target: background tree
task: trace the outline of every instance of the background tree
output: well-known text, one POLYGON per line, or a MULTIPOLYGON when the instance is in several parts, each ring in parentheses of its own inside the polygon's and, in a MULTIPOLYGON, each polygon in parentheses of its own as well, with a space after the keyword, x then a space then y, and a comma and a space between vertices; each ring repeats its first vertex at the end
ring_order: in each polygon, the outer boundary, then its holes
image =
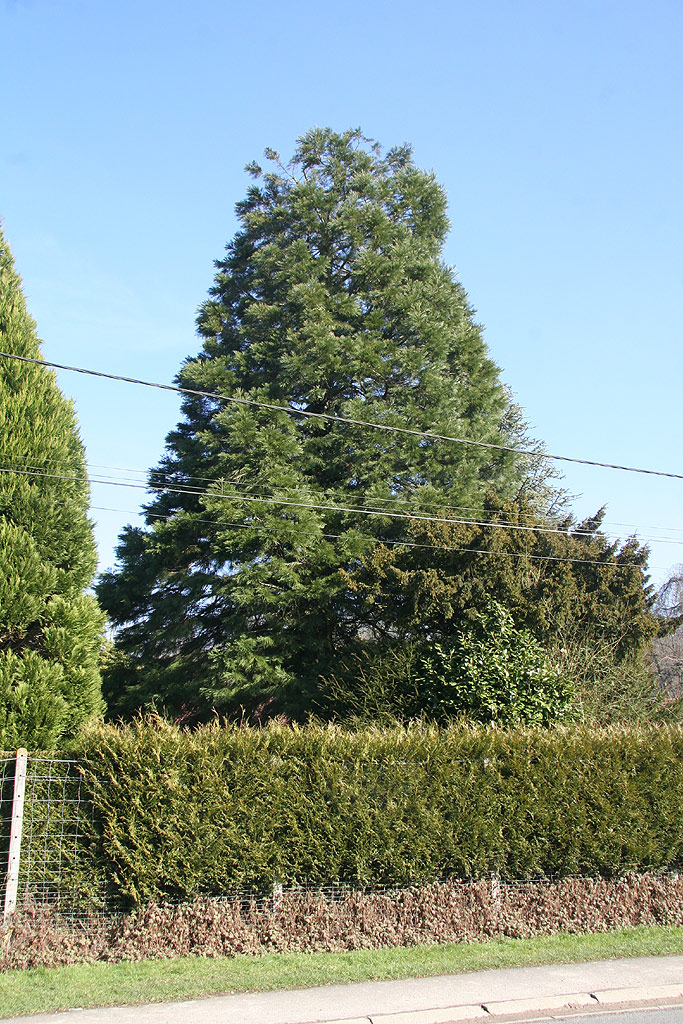
MULTIPOLYGON (((389 510, 437 510, 452 505, 481 508, 487 491, 545 507, 556 498, 543 472, 505 452, 306 417, 295 413, 324 413, 504 445, 518 444, 525 428, 489 357, 465 293, 441 258, 448 225, 444 192, 432 175, 417 169, 406 146, 383 153, 355 131, 314 130, 301 139, 288 167, 270 151, 271 171, 250 164, 255 181, 237 210, 241 226, 218 265, 214 285, 197 318, 203 351, 183 365, 177 381, 188 388, 286 406, 288 413, 187 395, 183 402, 183 420, 167 437, 167 454, 149 478, 157 494, 148 507, 147 529, 124 530, 117 553, 119 568, 103 577, 97 591, 117 631, 118 658, 107 675, 107 695, 114 713, 153 702, 177 715, 200 716, 243 706, 303 714, 314 702, 319 681, 343 656, 366 645, 376 623, 374 612, 349 584, 349 573, 374 546, 403 539, 407 520, 379 513, 389 510)), ((384 628, 391 630, 395 612, 387 608, 384 628)))
MULTIPOLYGON (((569 516, 555 521, 539 517, 527 502, 504 503, 491 494, 480 513, 463 516, 452 510, 435 521, 412 519, 406 531, 415 548, 376 545, 350 570, 342 571, 348 587, 372 613, 371 633, 375 644, 360 660, 352 658, 337 665, 326 699, 321 697, 321 714, 367 715, 371 706, 400 718, 410 717, 430 702, 417 685, 421 665, 436 645, 451 650, 452 638, 490 614, 491 605, 504 608, 511 618, 508 628, 531 633, 561 680, 571 680, 573 695, 563 686, 555 692, 554 717, 562 715, 598 722, 659 717, 666 711, 649 667, 651 646, 659 625, 652 609, 655 598, 646 573, 647 550, 631 538, 620 544, 609 540, 600 530, 605 510, 578 524, 569 516), (362 669, 364 696, 360 701, 355 683, 362 669)), ((497 720, 534 719, 538 709, 531 703, 521 710, 501 705, 497 720)), ((444 685, 453 673, 452 657, 443 674, 444 685)), ((463 697, 459 713, 469 712, 472 701, 463 697)), ((491 643, 488 656, 497 657, 497 644, 491 643)), ((451 700, 450 711, 457 714, 457 701, 451 700)))
MULTIPOLYGON (((96 554, 91 525, 87 517, 89 498, 84 453, 77 429, 73 408, 57 387, 54 374, 36 366, 0 358, 0 652, 0 748, 7 749, 22 745, 35 748, 49 747, 103 710, 98 661, 104 618, 93 596, 83 592, 92 582, 96 566, 96 554)), ((40 359, 41 355, 34 322, 28 315, 9 247, 0 232, 0 347, 3 351, 40 359)))
POLYGON ((677 565, 658 591, 654 607, 655 612, 662 622, 667 630, 675 629, 683 623, 683 565, 677 565))
POLYGON ((683 565, 678 565, 658 591, 654 609, 659 621, 661 635, 654 641, 652 653, 652 663, 661 692, 670 700, 674 701, 680 714, 683 710, 683 565))
POLYGON ((631 538, 622 544, 608 540, 600 529, 605 510, 578 524, 569 515, 560 520, 541 519, 526 502, 507 503, 490 493, 478 515, 474 510, 464 515, 453 509, 431 519, 411 518, 406 528, 406 537, 414 548, 377 544, 343 575, 350 590, 373 611, 372 627, 377 638, 444 637, 456 625, 482 614, 494 600, 510 611, 517 627, 529 629, 545 645, 579 638, 597 638, 613 647, 621 659, 646 650, 659 629, 652 609, 654 595, 646 574, 648 550, 631 538))

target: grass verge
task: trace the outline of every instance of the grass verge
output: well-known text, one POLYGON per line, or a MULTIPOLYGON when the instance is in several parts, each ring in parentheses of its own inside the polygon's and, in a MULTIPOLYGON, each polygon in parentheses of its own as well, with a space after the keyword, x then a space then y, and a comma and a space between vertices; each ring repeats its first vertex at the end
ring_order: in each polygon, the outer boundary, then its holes
POLYGON ((683 954, 683 927, 644 927, 608 933, 581 935, 562 934, 524 939, 496 939, 475 943, 393 948, 335 953, 281 953, 263 956, 208 959, 196 957, 152 961, 86 964, 8 972, 0 976, 0 1017, 49 1012, 72 1008, 184 1000, 217 994, 307 987, 374 980, 399 979, 468 972, 497 968, 632 957, 683 954))

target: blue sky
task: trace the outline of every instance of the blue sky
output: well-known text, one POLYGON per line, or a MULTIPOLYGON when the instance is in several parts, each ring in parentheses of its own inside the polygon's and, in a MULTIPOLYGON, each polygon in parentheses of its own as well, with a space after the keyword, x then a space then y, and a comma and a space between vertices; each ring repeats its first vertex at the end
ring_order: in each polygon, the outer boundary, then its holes
MULTIPOLYGON (((314 125, 357 126, 385 146, 410 141, 418 164, 433 170, 448 192, 452 227, 446 252, 486 329, 488 346, 539 438, 555 453, 681 473, 681 382, 683 366, 683 61, 683 5, 678 2, 514 0, 313 3, 123 0, 110 4, 72 0, 0 0, 0 213, 48 359, 169 383, 186 355, 195 353, 194 315, 212 280, 213 266, 236 227, 233 209, 248 185, 243 166, 270 145, 288 157, 298 136, 314 125)), ((74 398, 90 463, 144 470, 155 463, 179 413, 174 396, 60 373, 60 386, 74 398)), ((683 482, 596 469, 567 468, 564 479, 580 516, 606 503, 616 533, 678 540, 652 544, 652 579, 659 583, 673 564, 683 562, 683 482)), ((92 491, 101 567, 111 565, 117 532, 135 517, 142 492, 98 485, 92 491)))

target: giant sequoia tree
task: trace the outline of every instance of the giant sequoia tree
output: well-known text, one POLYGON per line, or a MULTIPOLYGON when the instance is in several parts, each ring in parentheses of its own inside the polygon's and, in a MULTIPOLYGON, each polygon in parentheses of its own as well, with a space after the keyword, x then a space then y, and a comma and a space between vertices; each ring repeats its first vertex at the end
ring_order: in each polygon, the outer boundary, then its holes
MULTIPOLYGON (((92 582, 96 567, 96 554, 91 525, 87 517, 89 490, 85 477, 85 460, 72 405, 60 392, 53 373, 35 365, 0 358, 0 750, 17 746, 48 747, 103 710, 98 663, 104 619, 94 598, 84 591, 92 582)), ((38 360, 41 356, 34 322, 29 318, 8 245, 0 232, 0 350, 38 360)))
POLYGON ((380 619, 349 578, 374 545, 392 545, 407 537, 405 512, 457 506, 480 508, 488 491, 507 501, 523 495, 533 504, 546 499, 545 479, 509 452, 303 415, 317 413, 510 446, 520 438, 520 420, 489 356, 465 293, 441 257, 448 225, 444 192, 432 175, 416 168, 406 147, 383 153, 359 134, 314 130, 301 139, 289 166, 269 151, 270 171, 249 165, 255 182, 237 208, 240 226, 218 266, 214 284, 197 320, 204 349, 184 364, 177 380, 183 387, 243 400, 243 404, 200 395, 184 395, 182 421, 167 437, 167 453, 148 480, 156 495, 148 506, 147 529, 125 529, 118 550, 118 568, 102 578, 97 592, 117 631, 117 650, 111 660, 106 685, 112 711, 125 713, 149 702, 189 717, 262 705, 301 714, 315 702, 318 683, 344 655, 392 635, 398 617, 386 606, 380 619), (285 412, 245 403, 244 399, 287 408, 285 412))

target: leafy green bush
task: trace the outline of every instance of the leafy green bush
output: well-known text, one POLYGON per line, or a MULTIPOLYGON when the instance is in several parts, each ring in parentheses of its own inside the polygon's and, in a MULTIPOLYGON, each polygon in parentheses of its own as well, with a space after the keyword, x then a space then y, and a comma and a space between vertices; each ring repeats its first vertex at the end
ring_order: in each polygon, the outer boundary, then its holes
POLYGON ((452 715, 462 715, 470 720, 494 723, 547 723, 560 717, 569 702, 570 688, 557 667, 551 663, 542 646, 529 630, 516 629, 511 614, 499 603, 493 602, 487 611, 478 615, 473 622, 459 630, 450 642, 434 643, 421 654, 416 681, 423 694, 425 709, 439 719, 452 715))
POLYGON ((546 724, 563 719, 574 697, 568 674, 560 670, 561 658, 549 656, 530 630, 516 628, 511 613, 498 602, 491 602, 485 612, 474 612, 470 620, 446 638, 403 641, 360 654, 340 666, 338 674, 324 680, 317 706, 322 719, 363 722, 407 723, 419 719, 445 723, 457 719, 490 724, 546 724))

